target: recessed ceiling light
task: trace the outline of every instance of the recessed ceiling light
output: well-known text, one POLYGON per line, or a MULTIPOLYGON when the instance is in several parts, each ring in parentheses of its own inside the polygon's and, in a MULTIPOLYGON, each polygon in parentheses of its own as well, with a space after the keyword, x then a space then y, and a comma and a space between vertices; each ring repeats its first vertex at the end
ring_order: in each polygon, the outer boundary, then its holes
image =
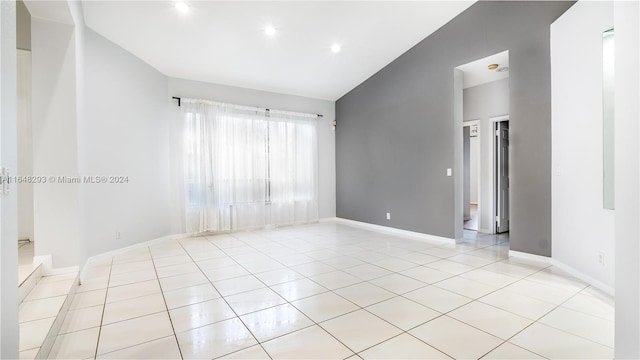
POLYGON ((189 11, 189 7, 185 2, 179 1, 180 2, 176 2, 175 7, 177 10, 183 13, 187 13, 189 11))
POLYGON ((271 36, 275 35, 276 31, 276 29, 272 26, 267 26, 264 30, 266 35, 271 36))
POLYGON ((341 46, 338 44, 334 44, 331 46, 331 50, 333 53, 337 53, 341 51, 341 46))

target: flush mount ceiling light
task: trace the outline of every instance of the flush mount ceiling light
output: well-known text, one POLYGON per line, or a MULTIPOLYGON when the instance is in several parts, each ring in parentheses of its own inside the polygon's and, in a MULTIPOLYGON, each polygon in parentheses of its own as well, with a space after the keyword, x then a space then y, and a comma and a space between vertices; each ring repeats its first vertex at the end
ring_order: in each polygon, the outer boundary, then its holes
POLYGON ((175 7, 178 11, 182 13, 186 13, 189 12, 189 6, 184 2, 180 1, 175 3, 175 7))
POLYGON ((488 69, 490 70, 494 70, 498 68, 499 65, 497 64, 490 64, 489 66, 488 64, 488 69))
POLYGON ((271 36, 275 35, 276 31, 276 29, 272 26, 267 26, 264 30, 265 34, 269 36, 271 36))
POLYGON ((334 44, 331 46, 331 50, 333 53, 337 53, 341 51, 341 46, 338 44, 334 44))

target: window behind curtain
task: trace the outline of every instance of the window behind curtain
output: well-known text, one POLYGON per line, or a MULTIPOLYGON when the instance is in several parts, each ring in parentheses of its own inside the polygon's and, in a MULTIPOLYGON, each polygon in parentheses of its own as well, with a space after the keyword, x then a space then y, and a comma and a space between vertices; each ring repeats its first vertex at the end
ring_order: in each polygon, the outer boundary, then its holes
POLYGON ((297 114, 273 111, 266 111, 207 102, 183 101, 182 117, 184 134, 183 145, 183 157, 186 231, 191 232, 220 231, 288 224, 317 220, 317 172, 316 119, 297 114))

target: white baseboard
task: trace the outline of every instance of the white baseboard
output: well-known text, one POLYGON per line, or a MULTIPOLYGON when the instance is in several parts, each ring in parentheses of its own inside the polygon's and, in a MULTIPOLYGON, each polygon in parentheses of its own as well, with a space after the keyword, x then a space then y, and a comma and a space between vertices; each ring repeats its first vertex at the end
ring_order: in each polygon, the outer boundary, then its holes
POLYGON ((599 281, 590 276, 585 274, 566 264, 555 259, 553 259, 552 264, 557 267, 575 277, 581 280, 602 291, 611 296, 615 296, 615 290, 614 288, 599 281))
POLYGON ((551 265, 552 261, 550 257, 549 257, 538 255, 522 252, 519 251, 509 250, 509 256, 523 259, 546 263, 547 264, 551 265))
POLYGON ((547 263, 556 267, 602 291, 611 296, 615 296, 615 289, 593 278, 558 260, 553 258, 510 250, 509 252, 509 256, 530 260, 547 263))
POLYGON ((414 239, 419 240, 437 241, 449 244, 455 244, 455 239, 432 235, 416 232, 394 228, 347 219, 341 218, 337 218, 333 219, 322 219, 321 222, 332 221, 339 223, 363 228, 379 232, 393 235, 397 235, 414 239))
POLYGON ((50 255, 41 255, 39 256, 34 256, 33 259, 33 265, 42 264, 44 269, 47 263, 50 267, 52 263, 52 256, 50 255))
POLYGON ((79 266, 75 266, 59 268, 53 268, 52 261, 52 255, 43 255, 39 256, 34 256, 33 260, 34 264, 41 264, 43 276, 49 276, 58 275, 76 272, 79 272, 79 266))

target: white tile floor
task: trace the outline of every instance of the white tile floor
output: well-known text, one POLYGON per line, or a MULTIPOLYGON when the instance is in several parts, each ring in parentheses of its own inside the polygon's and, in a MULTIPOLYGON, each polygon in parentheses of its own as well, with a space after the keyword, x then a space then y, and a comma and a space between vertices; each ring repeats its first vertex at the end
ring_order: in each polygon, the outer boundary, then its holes
MULTIPOLYGON (((487 236, 456 245, 414 240, 333 223, 321 223, 270 230, 165 241, 88 264, 86 282, 81 286, 51 353, 50 358, 234 358, 238 359, 301 358, 492 358, 613 358, 613 299, 546 264, 507 258, 508 244, 501 237, 487 236)), ((50 290, 52 303, 57 292, 50 290)))

